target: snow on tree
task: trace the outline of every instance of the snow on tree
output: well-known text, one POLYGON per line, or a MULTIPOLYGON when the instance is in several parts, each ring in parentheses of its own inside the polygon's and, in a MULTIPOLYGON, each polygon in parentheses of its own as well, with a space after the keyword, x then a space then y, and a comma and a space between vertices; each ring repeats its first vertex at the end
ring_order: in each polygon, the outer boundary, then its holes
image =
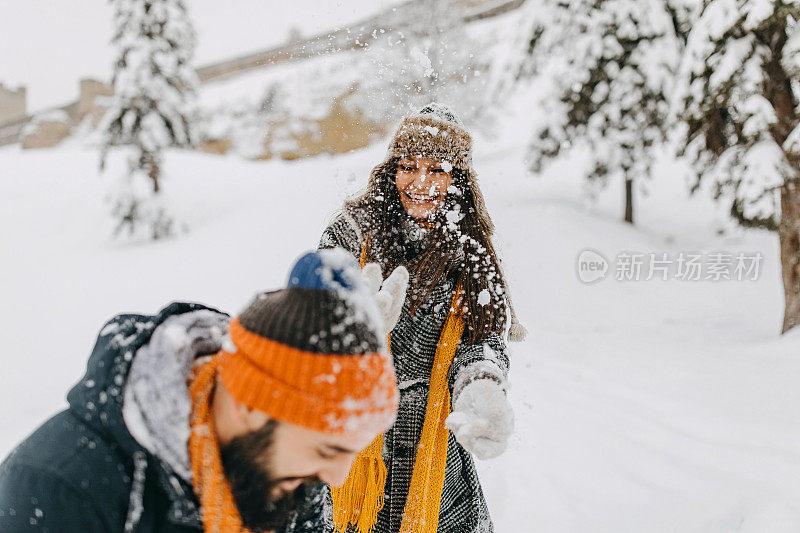
POLYGON ((698 176, 692 190, 697 190, 703 181, 712 184, 716 199, 730 201, 730 213, 741 225, 778 230, 780 243, 785 297, 784 333, 800 323, 800 169, 800 116, 798 106, 800 84, 800 0, 706 0, 698 22, 689 34, 683 71, 687 87, 680 108, 686 128, 682 151, 692 162, 698 176))
POLYGON ((605 187, 610 175, 620 175, 625 181, 626 206, 624 220, 633 223, 633 187, 635 182, 649 177, 657 150, 664 144, 669 128, 669 101, 686 34, 690 0, 596 0, 544 0, 525 4, 521 11, 522 38, 518 39, 517 50, 506 62, 506 79, 497 83, 502 93, 514 84, 508 81, 523 80, 546 72, 550 83, 543 100, 537 107, 545 118, 533 135, 528 155, 531 170, 538 172, 550 161, 577 146, 589 146, 590 167, 585 177, 590 188, 605 187))
POLYGON ((126 146, 128 154, 128 174, 120 177, 112 192, 113 213, 119 220, 117 232, 126 226, 132 234, 146 231, 153 239, 167 236, 175 230, 175 220, 168 212, 161 193, 161 172, 164 148, 175 146, 189 146, 192 141, 190 119, 191 111, 190 100, 197 82, 191 63, 196 37, 182 0, 110 0, 115 8, 114 21, 115 31, 112 41, 118 51, 113 78, 114 92, 113 102, 104 118, 103 125, 104 136, 101 157, 101 170, 105 165, 108 149, 115 146, 126 146))
POLYGON ((278 82, 272 82, 265 87, 261 99, 254 103, 238 101, 226 102, 214 109, 203 109, 202 133, 209 134, 215 129, 220 130, 216 135, 210 135, 211 138, 221 138, 230 139, 233 148, 239 155, 249 158, 261 158, 274 141, 282 124, 289 121, 289 113, 284 107, 285 91, 278 82))

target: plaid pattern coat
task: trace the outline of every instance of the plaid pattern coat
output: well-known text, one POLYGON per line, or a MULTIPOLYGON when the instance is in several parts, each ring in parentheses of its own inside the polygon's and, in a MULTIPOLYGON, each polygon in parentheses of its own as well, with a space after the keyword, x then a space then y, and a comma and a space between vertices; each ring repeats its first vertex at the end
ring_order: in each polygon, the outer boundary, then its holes
MULTIPOLYGON (((438 342, 456 287, 456 275, 451 275, 440 286, 436 287, 411 318, 408 297, 405 302, 400 319, 391 335, 391 347, 401 396, 397 419, 393 427, 385 434, 383 455, 388 471, 385 487, 385 505, 379 513, 375 533, 393 533, 399 531, 425 415, 432 366, 438 342)), ((441 500, 438 533, 477 533, 494 532, 493 526, 471 454, 462 447, 450 432, 448 442, 444 484, 441 500)), ((485 341, 491 349, 486 351, 483 344, 469 344, 463 338, 456 351, 449 373, 449 382, 452 405, 461 389, 470 381, 477 378, 491 378, 505 386, 509 363, 502 337, 493 334, 485 341)), ((340 214, 323 233, 319 248, 344 247, 358 259, 361 254, 361 232, 354 218, 340 214)), ((403 235, 413 246, 414 240, 407 229, 403 235)), ((418 242, 415 248, 421 251, 423 242, 418 242)))

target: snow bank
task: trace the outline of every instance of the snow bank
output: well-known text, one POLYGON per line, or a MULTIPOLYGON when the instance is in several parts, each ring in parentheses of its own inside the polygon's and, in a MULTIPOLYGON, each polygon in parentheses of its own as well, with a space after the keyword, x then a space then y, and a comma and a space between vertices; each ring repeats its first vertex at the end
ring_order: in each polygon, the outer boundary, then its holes
MULTIPOLYGON (((478 138, 474 160, 489 207, 498 228, 498 242, 518 313, 530 332, 525 343, 511 345, 511 397, 517 429, 504 456, 477 463, 497 532, 675 532, 790 531, 800 524, 800 414, 800 332, 779 337, 782 299, 776 235, 725 229, 723 212, 702 196, 687 201, 679 164, 663 159, 644 199, 639 197, 637 228, 620 223, 623 185, 612 181, 595 204, 585 204, 576 170, 580 157, 556 163, 538 180, 524 175, 522 164, 530 115, 518 113, 504 121, 496 141, 478 138), (616 281, 611 277, 586 286, 575 271, 576 257, 588 247, 611 259, 620 251, 675 252, 682 250, 761 252, 765 258, 759 280, 747 282, 616 281)), ((384 145, 334 158, 320 157, 300 162, 248 162, 235 158, 173 152, 167 153, 164 184, 192 232, 176 240, 123 244, 109 239, 111 225, 103 199, 105 182, 96 174, 97 152, 69 146, 26 153, 15 147, 0 148, 0 248, 5 252, 0 279, 3 367, 0 377, 0 411, 5 425, 0 437, 0 454, 4 454, 46 417, 64 406, 65 391, 80 377, 98 330, 107 318, 121 311, 154 312, 171 300, 194 300, 235 313, 258 291, 282 286, 291 262, 304 250, 315 246, 326 223, 348 193, 365 184, 371 166, 383 159, 384 145)))

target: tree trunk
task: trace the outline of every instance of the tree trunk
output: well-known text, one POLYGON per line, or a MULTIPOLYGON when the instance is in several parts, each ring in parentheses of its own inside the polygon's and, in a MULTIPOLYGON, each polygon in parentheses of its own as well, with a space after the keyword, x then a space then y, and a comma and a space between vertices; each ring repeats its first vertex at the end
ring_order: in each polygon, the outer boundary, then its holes
POLYGON ((785 297, 785 308, 782 333, 785 333, 800 323, 800 188, 797 181, 789 181, 781 187, 781 219, 779 227, 779 233, 783 282, 785 297))
MULTIPOLYGON (((781 204, 780 223, 778 229, 780 243, 782 272, 785 300, 785 307, 782 334, 800 324, 800 181, 788 178, 781 188, 781 204)), ((790 77, 784 69, 782 61, 784 45, 787 41, 786 25, 771 25, 766 33, 756 35, 763 43, 770 47, 772 54, 765 66, 766 75, 765 96, 773 106, 778 120, 771 128, 771 133, 778 146, 782 146, 790 133, 798 124, 796 109, 798 103, 791 86, 790 77)), ((796 154, 787 153, 785 156, 796 173, 800 167, 800 162, 796 154)))
POLYGON ((160 189, 159 179, 160 173, 160 169, 158 161, 156 157, 151 153, 147 153, 144 157, 149 177, 153 184, 153 189, 154 193, 158 193, 160 189))
POLYGON ((624 220, 628 223, 633 224, 633 181, 630 179, 625 179, 625 213, 624 220))

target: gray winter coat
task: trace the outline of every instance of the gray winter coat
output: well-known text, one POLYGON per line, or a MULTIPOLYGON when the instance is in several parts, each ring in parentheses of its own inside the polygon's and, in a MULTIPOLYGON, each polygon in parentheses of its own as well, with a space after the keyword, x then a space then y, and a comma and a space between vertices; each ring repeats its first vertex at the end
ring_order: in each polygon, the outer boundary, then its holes
MULTIPOLYGON (((375 533, 393 533, 399 531, 425 416, 430 378, 437 344, 453 298, 457 280, 454 274, 432 292, 411 317, 407 296, 399 321, 391 334, 391 349, 401 395, 397 421, 385 435, 383 456, 388 472, 385 488, 385 504, 379 515, 375 533)), ((494 530, 472 457, 449 432, 444 485, 441 500, 438 533, 482 533, 494 530)), ((449 373, 449 385, 453 404, 463 386, 475 377, 494 379, 505 386, 509 363, 504 342, 500 336, 493 334, 486 341, 492 351, 485 350, 483 344, 470 344, 463 337, 456 351, 449 373)), ((319 248, 342 246, 359 259, 362 247, 361 230, 354 218, 347 215, 339 215, 323 233, 319 248)), ((408 228, 402 234, 416 249, 421 250, 420 236, 408 228)))

